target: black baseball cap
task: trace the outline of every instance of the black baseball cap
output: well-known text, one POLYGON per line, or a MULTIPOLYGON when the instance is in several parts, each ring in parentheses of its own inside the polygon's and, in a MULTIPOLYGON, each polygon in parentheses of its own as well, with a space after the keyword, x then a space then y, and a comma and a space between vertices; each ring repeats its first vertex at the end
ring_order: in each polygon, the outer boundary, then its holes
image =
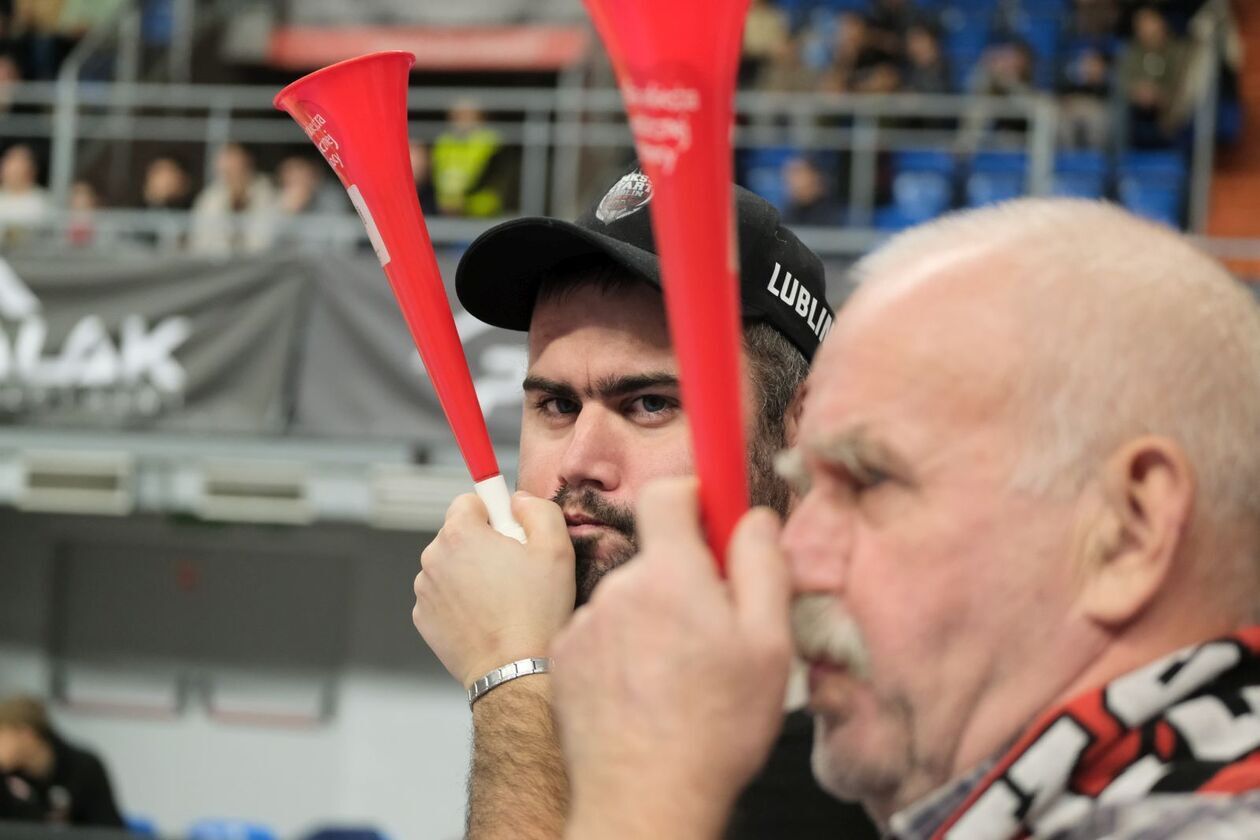
MULTIPOLYGON (((546 217, 527 217, 504 222, 484 232, 467 248, 457 268, 455 282, 457 296, 466 310, 485 323, 506 329, 528 331, 542 276, 564 264, 590 257, 603 257, 659 288, 660 269, 648 208, 653 184, 637 166, 621 177, 575 223, 546 217)), ((734 186, 740 265, 741 304, 744 323, 764 322, 783 334, 809 361, 833 322, 833 313, 826 301, 825 275, 821 260, 780 223, 779 213, 772 204, 742 187, 734 186)))

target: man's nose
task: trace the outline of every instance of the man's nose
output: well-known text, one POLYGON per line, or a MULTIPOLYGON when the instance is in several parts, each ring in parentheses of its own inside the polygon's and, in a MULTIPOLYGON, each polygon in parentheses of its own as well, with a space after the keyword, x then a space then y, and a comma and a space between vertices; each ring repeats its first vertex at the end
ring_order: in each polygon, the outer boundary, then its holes
POLYGON ((804 594, 825 592, 836 593, 843 589, 852 545, 852 512, 847 505, 841 505, 815 492, 804 495, 790 514, 780 537, 781 545, 788 558, 793 590, 796 594, 804 594))
POLYGON ((564 484, 573 487, 591 487, 607 492, 615 490, 621 482, 624 451, 624 441, 619 433, 620 417, 598 406, 583 407, 576 420, 560 466, 560 477, 564 484))

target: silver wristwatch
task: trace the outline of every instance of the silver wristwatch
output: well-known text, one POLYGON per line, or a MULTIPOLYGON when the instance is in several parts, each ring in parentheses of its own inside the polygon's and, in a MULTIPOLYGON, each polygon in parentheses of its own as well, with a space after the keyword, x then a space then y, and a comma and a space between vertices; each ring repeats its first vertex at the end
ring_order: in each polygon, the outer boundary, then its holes
POLYGON ((546 673, 550 672, 550 660, 546 658, 528 658, 513 662, 493 670, 475 681, 468 690, 469 707, 480 697, 499 685, 517 678, 533 674, 546 673))

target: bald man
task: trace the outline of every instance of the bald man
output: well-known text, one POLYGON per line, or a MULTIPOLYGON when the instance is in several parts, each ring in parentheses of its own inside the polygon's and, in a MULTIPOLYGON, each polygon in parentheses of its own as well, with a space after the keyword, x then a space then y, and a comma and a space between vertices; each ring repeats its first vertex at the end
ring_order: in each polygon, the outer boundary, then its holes
POLYGON ((1069 200, 1024 200, 947 217, 896 238, 855 266, 859 286, 815 359, 796 444, 779 463, 802 497, 783 529, 766 509, 750 512, 733 538, 729 581, 719 580, 700 534, 694 484, 679 479, 645 490, 639 512, 641 556, 612 574, 556 641, 554 692, 573 795, 568 837, 716 838, 731 802, 770 744, 792 643, 809 664, 815 776, 834 795, 858 799, 893 838, 923 838, 1260 838, 1260 447, 1260 312, 1245 289, 1178 235, 1103 204, 1069 200))

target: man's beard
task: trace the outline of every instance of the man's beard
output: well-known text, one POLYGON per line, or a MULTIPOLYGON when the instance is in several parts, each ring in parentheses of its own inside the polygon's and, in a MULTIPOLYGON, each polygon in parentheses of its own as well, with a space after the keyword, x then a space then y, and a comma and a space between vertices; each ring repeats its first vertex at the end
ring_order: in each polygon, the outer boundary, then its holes
MULTIPOLYGON (((596 535, 573 538, 576 569, 576 607, 588 602, 598 582, 609 572, 632 558, 638 551, 635 516, 632 507, 609 501, 592 487, 576 488, 563 483, 551 500, 569 512, 578 512, 597 520, 621 536, 625 540, 614 546, 606 546, 601 557, 600 544, 615 540, 615 536, 596 535)), ((786 516, 790 498, 788 485, 775 473, 772 460, 782 444, 781 429, 776 435, 760 428, 749 449, 749 491, 752 504, 770 507, 782 517, 786 516)))

